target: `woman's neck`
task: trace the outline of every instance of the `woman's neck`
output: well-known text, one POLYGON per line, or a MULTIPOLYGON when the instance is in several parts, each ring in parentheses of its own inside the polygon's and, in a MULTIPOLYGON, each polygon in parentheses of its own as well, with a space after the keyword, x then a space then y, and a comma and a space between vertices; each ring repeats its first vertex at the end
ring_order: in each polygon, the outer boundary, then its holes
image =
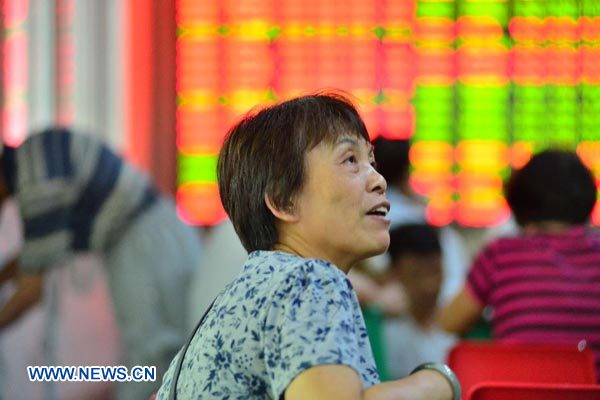
POLYGON ((345 273, 347 274, 354 263, 348 262, 344 262, 340 259, 336 258, 324 251, 316 251, 313 249, 306 243, 287 240, 283 240, 272 245, 272 250, 284 252, 305 258, 315 258, 324 260, 330 262, 345 273))

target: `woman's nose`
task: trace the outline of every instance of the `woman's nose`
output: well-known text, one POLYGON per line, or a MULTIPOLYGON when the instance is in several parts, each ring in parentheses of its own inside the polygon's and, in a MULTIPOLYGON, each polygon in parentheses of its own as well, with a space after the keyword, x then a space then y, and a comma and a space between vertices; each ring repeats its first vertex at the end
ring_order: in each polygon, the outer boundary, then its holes
POLYGON ((384 177, 372 166, 370 166, 371 169, 369 179, 369 191, 375 191, 381 194, 384 194, 387 188, 387 183, 384 177))

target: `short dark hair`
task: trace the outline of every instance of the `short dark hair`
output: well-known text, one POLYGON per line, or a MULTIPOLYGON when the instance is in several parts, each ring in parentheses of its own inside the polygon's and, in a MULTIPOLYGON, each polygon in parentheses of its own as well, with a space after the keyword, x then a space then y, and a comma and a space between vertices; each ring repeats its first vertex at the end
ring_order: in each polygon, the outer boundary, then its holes
POLYGON ((588 220, 596 201, 596 186, 593 175, 584 165, 576 153, 562 150, 546 150, 533 156, 523 168, 514 172, 508 180, 505 186, 505 196, 518 224, 522 226, 529 223, 554 221, 572 224, 583 224, 588 220))
POLYGON ((409 166, 409 140, 392 140, 379 136, 372 143, 374 146, 374 155, 377 162, 377 170, 385 179, 390 185, 397 184, 404 181, 408 178, 409 166))
POLYGON ((365 125, 351 101, 344 94, 328 92, 300 97, 271 106, 247 115, 229 131, 220 152, 217 168, 220 195, 224 207, 243 245, 248 252, 271 249, 278 239, 276 219, 266 205, 264 198, 267 194, 275 207, 284 210, 293 208, 294 198, 301 190, 305 180, 305 155, 323 141, 333 144, 339 136, 348 135, 364 138, 368 143, 369 137, 365 125))
POLYGON ((401 256, 406 254, 427 255, 441 253, 438 231, 435 227, 425 224, 404 224, 391 229, 390 234, 390 244, 388 250, 392 262, 398 260, 401 256))

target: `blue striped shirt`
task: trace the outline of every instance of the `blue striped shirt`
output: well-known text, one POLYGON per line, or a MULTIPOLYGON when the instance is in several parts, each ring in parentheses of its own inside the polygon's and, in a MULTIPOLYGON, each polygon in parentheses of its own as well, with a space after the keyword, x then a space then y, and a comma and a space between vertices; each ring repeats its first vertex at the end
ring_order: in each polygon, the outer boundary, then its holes
POLYGON ((5 147, 3 155, 3 169, 9 190, 14 196, 19 206, 24 226, 25 243, 20 258, 21 269, 28 271, 38 271, 59 262, 69 251, 103 251, 116 241, 121 233, 134 217, 156 200, 156 192, 146 177, 128 165, 105 145, 91 137, 74 133, 64 128, 53 128, 31 136, 18 148, 5 147))

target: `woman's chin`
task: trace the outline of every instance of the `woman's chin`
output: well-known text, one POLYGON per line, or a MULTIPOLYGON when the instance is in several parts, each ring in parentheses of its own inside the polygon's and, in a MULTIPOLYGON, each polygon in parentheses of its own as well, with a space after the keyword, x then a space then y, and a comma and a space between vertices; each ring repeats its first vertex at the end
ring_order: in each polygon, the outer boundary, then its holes
POLYGON ((381 233, 381 235, 379 235, 379 241, 378 239, 379 245, 379 252, 378 254, 384 253, 388 248, 390 244, 390 238, 389 231, 385 230, 387 231, 381 233))
POLYGON ((387 235, 384 235, 372 244, 369 249, 368 254, 364 257, 367 258, 377 256, 382 254, 388 249, 390 242, 389 234, 385 234, 387 235))

